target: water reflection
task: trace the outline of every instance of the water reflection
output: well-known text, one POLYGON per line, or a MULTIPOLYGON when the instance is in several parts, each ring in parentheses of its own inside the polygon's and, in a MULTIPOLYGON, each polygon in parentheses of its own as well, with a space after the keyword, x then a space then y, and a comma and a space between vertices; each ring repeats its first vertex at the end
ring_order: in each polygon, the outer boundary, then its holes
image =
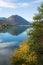
POLYGON ((26 39, 27 39, 27 32, 25 30, 30 27, 26 26, 15 26, 17 27, 12 26, 10 27, 9 27, 6 29, 1 30, 0 33, 0 65, 10 65, 9 57, 11 53, 12 55, 14 48, 20 47, 19 46, 19 44, 26 39))
POLYGON ((23 32, 28 28, 30 27, 28 26, 9 26, 8 28, 0 30, 0 32, 4 32, 3 33, 7 32, 13 35, 18 35, 23 32))

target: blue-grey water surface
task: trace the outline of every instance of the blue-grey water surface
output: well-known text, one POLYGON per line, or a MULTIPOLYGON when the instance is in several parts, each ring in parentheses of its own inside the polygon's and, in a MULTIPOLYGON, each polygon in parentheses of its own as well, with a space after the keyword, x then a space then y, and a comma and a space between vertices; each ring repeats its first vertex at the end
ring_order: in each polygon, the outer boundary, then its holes
POLYGON ((12 27, 10 28, 5 31, 6 30, 0 31, 0 65, 10 65, 9 58, 10 56, 13 52, 14 48, 17 48, 21 42, 22 42, 26 39, 28 38, 26 30, 29 28, 27 27, 20 27, 22 28, 18 27, 12 27))

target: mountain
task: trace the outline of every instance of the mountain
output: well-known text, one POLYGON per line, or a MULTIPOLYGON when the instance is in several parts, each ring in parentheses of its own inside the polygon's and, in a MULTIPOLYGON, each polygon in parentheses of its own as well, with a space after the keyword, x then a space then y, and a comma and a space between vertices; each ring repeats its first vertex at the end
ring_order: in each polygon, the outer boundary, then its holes
POLYGON ((4 17, 0 17, 0 20, 6 20, 6 18, 4 17))
POLYGON ((29 24, 28 21, 27 21, 23 18, 17 15, 13 15, 7 18, 7 23, 11 25, 28 25, 29 24))
POLYGON ((16 15, 13 15, 7 18, 0 18, 0 24, 5 23, 9 25, 28 25, 29 23, 29 22, 20 16, 16 15))
POLYGON ((6 23, 6 20, 8 20, 4 17, 0 17, 0 24, 6 23))

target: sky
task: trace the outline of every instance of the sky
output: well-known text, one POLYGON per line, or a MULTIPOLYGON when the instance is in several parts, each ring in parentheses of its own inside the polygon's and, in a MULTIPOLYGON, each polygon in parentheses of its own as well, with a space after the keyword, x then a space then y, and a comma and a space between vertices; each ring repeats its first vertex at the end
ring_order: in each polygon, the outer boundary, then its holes
POLYGON ((31 22, 32 21, 32 17, 38 12, 37 9, 37 7, 39 7, 43 1, 43 0, 0 0, 0 17, 6 17, 7 18, 12 15, 18 15, 26 19, 26 20, 31 22))

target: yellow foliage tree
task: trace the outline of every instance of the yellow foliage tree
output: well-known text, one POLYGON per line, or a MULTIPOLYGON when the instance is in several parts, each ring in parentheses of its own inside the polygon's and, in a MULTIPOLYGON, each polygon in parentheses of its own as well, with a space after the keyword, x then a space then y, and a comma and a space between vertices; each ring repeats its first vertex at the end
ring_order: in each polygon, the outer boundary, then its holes
POLYGON ((14 65, 33 65, 31 64, 36 65, 37 61, 37 55, 35 51, 31 51, 29 46, 26 44, 20 44, 19 48, 15 50, 13 55, 11 57, 11 64, 14 65))

